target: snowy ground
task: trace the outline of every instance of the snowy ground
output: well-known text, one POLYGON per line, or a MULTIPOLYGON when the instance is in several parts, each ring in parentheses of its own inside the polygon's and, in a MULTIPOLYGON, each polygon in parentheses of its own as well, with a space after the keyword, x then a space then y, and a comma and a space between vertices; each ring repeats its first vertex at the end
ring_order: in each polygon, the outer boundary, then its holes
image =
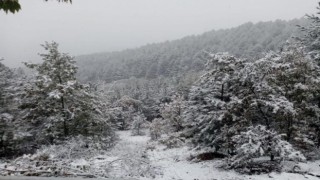
MULTIPOLYGON (((88 166, 91 174, 98 174, 102 172, 108 176, 97 176, 100 177, 109 177, 123 179, 133 178, 137 179, 146 180, 152 179, 159 180, 269 180, 273 179, 282 180, 302 180, 304 179, 313 180, 320 179, 313 176, 287 173, 283 173, 279 174, 275 173, 260 175, 248 176, 250 175, 242 175, 232 171, 225 171, 218 168, 219 164, 219 160, 201 162, 195 163, 187 160, 191 154, 195 154, 196 152, 190 150, 186 147, 168 149, 162 145, 150 141, 149 136, 131 136, 130 131, 118 131, 119 140, 116 146, 110 151, 103 155, 99 155, 86 160, 82 159, 72 160, 71 167, 84 166, 88 166)), ((320 174, 320 161, 312 163, 302 164, 301 165, 302 170, 315 174, 320 174)), ((3 167, 0 162, 0 169, 5 167, 3 167)))
POLYGON ((146 148, 148 140, 149 142, 149 137, 145 136, 131 136, 131 131, 118 131, 119 141, 115 147, 108 153, 104 156, 108 157, 109 165, 111 161, 112 166, 110 169, 110 173, 111 177, 137 177, 144 176, 150 179, 154 176, 156 169, 155 167, 151 166, 151 163, 148 158, 146 152, 147 154, 146 148))
MULTIPOLYGON (((186 147, 180 148, 166 149, 163 145, 150 146, 149 140, 150 138, 146 136, 131 136, 129 131, 122 131, 118 133, 120 137, 120 143, 109 153, 118 156, 117 158, 132 156, 131 158, 138 160, 142 157, 146 158, 146 162, 149 163, 149 168, 153 171, 149 173, 154 175, 154 177, 139 177, 144 180, 153 178, 157 180, 265 180, 275 179, 284 180, 299 180, 303 179, 314 180, 319 178, 307 175, 305 176, 297 174, 283 173, 280 174, 274 173, 262 175, 253 175, 255 176, 241 175, 232 171, 224 171, 215 167, 219 165, 219 161, 209 161, 197 163, 194 163, 187 160, 193 152, 186 147)), ((302 165, 303 169, 307 171, 320 174, 319 162, 315 163, 311 163, 302 165)), ((118 172, 114 172, 115 177, 120 177, 115 173, 124 173, 119 170, 118 172)))
MULTIPOLYGON (((271 179, 288 180, 315 179, 319 179, 311 176, 301 176, 303 175, 285 173, 279 174, 275 173, 264 175, 254 175, 256 176, 241 175, 235 172, 231 171, 224 171, 215 167, 219 165, 219 161, 210 161, 195 163, 186 160, 189 155, 190 151, 186 148, 180 148, 164 150, 160 147, 155 150, 148 152, 151 161, 155 166, 160 166, 163 172, 161 176, 156 177, 157 180, 167 180, 171 179, 184 180, 258 180, 271 179)), ((320 173, 319 168, 319 163, 315 163, 312 167, 314 168, 313 172, 316 172, 320 173), (314 167, 318 166, 318 168, 314 167)), ((309 169, 309 166, 305 167, 309 169)))

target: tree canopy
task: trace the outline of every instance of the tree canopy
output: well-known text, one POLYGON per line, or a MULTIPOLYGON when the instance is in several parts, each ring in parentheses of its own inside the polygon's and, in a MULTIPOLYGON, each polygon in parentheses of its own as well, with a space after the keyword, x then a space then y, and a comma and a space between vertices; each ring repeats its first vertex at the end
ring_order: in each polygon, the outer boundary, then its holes
MULTIPOLYGON (((9 12, 14 14, 15 13, 21 10, 21 6, 18 0, 0 0, 0 11, 2 10, 6 12, 7 13, 9 12)), ((59 2, 65 2, 69 3, 68 2, 72 3, 72 0, 56 0, 59 2)), ((47 0, 46 0, 44 1, 49 1, 47 0)))

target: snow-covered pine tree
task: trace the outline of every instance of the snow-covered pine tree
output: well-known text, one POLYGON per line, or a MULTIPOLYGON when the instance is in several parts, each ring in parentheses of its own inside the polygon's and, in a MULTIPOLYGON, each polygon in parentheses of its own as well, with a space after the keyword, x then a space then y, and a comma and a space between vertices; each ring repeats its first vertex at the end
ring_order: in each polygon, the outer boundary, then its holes
POLYGON ((1 62, 1 58, 0 60, 0 113, 4 111, 5 111, 6 103, 6 99, 7 97, 5 95, 5 88, 9 86, 10 80, 12 78, 13 74, 13 72, 1 62))
POLYGON ((289 142, 307 149, 317 143, 319 135, 317 135, 319 111, 318 105, 319 79, 319 68, 316 62, 306 56, 301 48, 289 47, 283 50, 280 54, 274 53, 269 53, 265 57, 255 61, 247 60, 238 60, 232 57, 220 54, 207 56, 210 63, 206 64, 211 70, 203 76, 200 79, 192 88, 184 112, 184 118, 186 129, 193 138, 196 145, 202 147, 210 147, 225 153, 234 154, 235 147, 232 137, 247 129, 246 128, 250 126, 263 125, 268 129, 272 129, 285 134, 284 138, 289 142))
POLYGON ((26 110, 26 120, 30 121, 37 130, 34 134, 38 141, 44 142, 53 142, 65 137, 79 135, 79 134, 87 136, 100 136, 111 130, 107 119, 103 119, 101 109, 98 98, 90 92, 89 86, 81 85, 76 79, 77 68, 72 57, 67 54, 61 53, 58 50, 58 44, 54 42, 50 43, 46 42, 43 46, 47 53, 40 55, 44 61, 40 64, 35 64, 25 63, 27 67, 33 69, 36 73, 34 81, 25 88, 25 94, 21 108, 26 110))
MULTIPOLYGON (((318 11, 317 15, 307 15, 308 20, 311 21, 310 25, 306 27, 302 26, 300 26, 300 27, 303 33, 304 31, 304 36, 298 38, 306 48, 305 48, 309 55, 319 63, 320 59, 320 35, 319 37, 320 31, 320 22, 319 13, 318 11)), ((317 9, 320 10, 320 3, 319 1, 317 9)))
MULTIPOLYGON (((221 53, 217 54, 207 53, 206 57, 207 59, 207 65, 208 72, 201 77, 190 90, 188 102, 187 100, 183 114, 184 120, 185 132, 186 136, 193 136, 194 141, 197 146, 201 146, 214 148, 216 151, 221 150, 221 148, 226 141, 231 142, 231 138, 234 133, 235 129, 224 127, 234 124, 235 119, 236 116, 230 114, 228 105, 232 101, 237 101, 237 98, 233 94, 235 84, 234 80, 240 70, 243 66, 243 60, 238 59, 225 53, 221 53), (227 133, 223 135, 222 131, 227 133)), ((224 152, 232 149, 231 144, 226 143, 228 147, 222 149, 224 152)))
POLYGON ((317 144, 318 148, 320 144, 320 125, 319 119, 320 115, 320 99, 319 95, 320 89, 320 68, 317 61, 304 53, 304 49, 293 46, 289 46, 279 56, 278 61, 274 61, 276 62, 275 70, 272 77, 269 80, 269 84, 274 87, 275 92, 288 100, 289 100, 292 105, 290 106, 286 105, 288 111, 282 113, 281 119, 277 118, 279 124, 277 125, 279 129, 282 132, 286 134, 286 140, 305 150, 311 149, 309 148, 317 144))
POLYGON ((0 148, 0 156, 6 155, 11 150, 10 147, 11 146, 10 139, 9 137, 12 136, 12 130, 13 132, 12 126, 10 129, 10 127, 13 117, 9 112, 8 107, 9 104, 7 99, 8 99, 5 89, 10 85, 10 80, 12 77, 13 72, 0 61, 0 148))
POLYGON ((26 94, 22 108, 25 109, 25 108, 30 109, 26 117, 33 120, 35 125, 36 123, 42 130, 46 129, 44 136, 50 136, 52 140, 56 138, 56 136, 69 136, 68 117, 70 110, 72 103, 67 97, 73 94, 72 90, 79 88, 75 80, 75 76, 77 68, 76 67, 72 57, 67 54, 61 54, 58 50, 58 44, 54 42, 50 43, 46 42, 43 46, 48 53, 46 54, 40 54, 43 60, 41 64, 24 63, 27 67, 36 71, 35 79, 34 82, 26 87, 26 94), (64 132, 60 132, 60 127, 64 132), (57 128, 58 123, 61 126, 57 128))
MULTIPOLYGON (((308 123, 311 128, 311 132, 308 136, 313 136, 314 141, 319 149, 320 145, 320 133, 319 110, 320 106, 319 87, 319 74, 320 54, 320 21, 319 12, 315 15, 306 15, 311 22, 309 26, 301 27, 301 29, 304 33, 303 37, 298 38, 304 47, 305 52, 309 57, 301 63, 299 63, 303 65, 300 73, 297 72, 304 81, 300 84, 296 84, 295 89, 296 93, 301 94, 297 97, 300 98, 301 106, 305 113, 300 115, 310 117, 308 123), (305 101, 301 96, 301 95, 309 100, 305 101), (311 91, 311 93, 306 93, 306 90, 311 91), (304 73, 308 72, 304 76, 303 72, 304 73), (308 83, 306 86, 304 82, 308 83)), ((319 1, 317 9, 320 10, 320 3, 319 1)), ((298 139, 306 139, 305 137, 301 137, 298 139)))
POLYGON ((269 53, 266 57, 249 64, 243 69, 241 81, 247 83, 252 83, 252 98, 250 112, 246 118, 253 119, 259 119, 254 124, 262 124, 269 128, 273 128, 279 132, 286 134, 285 139, 305 150, 310 149, 315 144, 319 136, 317 132, 319 119, 319 96, 318 94, 320 86, 319 81, 319 68, 316 61, 305 54, 304 49, 291 44, 290 46, 284 47, 282 53, 269 53))
MULTIPOLYGON (((265 57, 255 61, 248 61, 239 74, 238 90, 234 92, 240 103, 234 104, 230 103, 229 109, 233 109, 236 107, 241 107, 243 112, 241 116, 235 111, 229 111, 233 116, 235 115, 242 120, 246 121, 248 125, 263 125, 269 130, 273 129, 286 136, 282 137, 295 145, 305 146, 305 149, 310 148, 311 142, 308 136, 308 119, 312 119, 308 114, 314 105, 314 93, 319 86, 317 85, 317 66, 311 59, 307 58, 301 49, 291 46, 283 50, 280 54, 274 53, 268 53, 265 57), (304 93, 299 87, 305 87, 304 93)), ((312 117, 318 117, 314 112, 312 117)), ((244 131, 239 128, 238 131, 244 131)))
POLYGON ((29 124, 21 120, 24 113, 20 111, 19 106, 21 102, 21 98, 24 92, 24 85, 28 82, 28 78, 26 77, 21 69, 10 69, 3 65, 0 61, 0 95, 1 93, 0 102, 0 152, 0 156, 14 156, 19 154, 28 153, 32 151, 35 144, 32 141, 31 135, 27 132, 30 127, 29 124))

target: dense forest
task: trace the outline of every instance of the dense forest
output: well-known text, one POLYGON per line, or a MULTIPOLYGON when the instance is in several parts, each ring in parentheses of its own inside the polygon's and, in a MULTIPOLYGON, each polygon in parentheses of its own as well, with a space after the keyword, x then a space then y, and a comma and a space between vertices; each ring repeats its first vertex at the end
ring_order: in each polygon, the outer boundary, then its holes
POLYGON ((185 156, 174 157, 173 162, 198 163, 207 160, 221 171, 243 174, 254 174, 280 172, 320 176, 314 172, 304 171, 302 163, 317 162, 320 158, 320 99, 319 34, 320 20, 318 16, 307 16, 306 19, 254 23, 247 23, 235 28, 208 32, 201 35, 185 37, 179 40, 147 45, 139 48, 116 52, 85 55, 74 58, 68 54, 60 52, 58 42, 46 42, 42 45, 46 53, 39 54, 43 60, 40 64, 24 63, 31 73, 26 73, 21 69, 11 69, 0 63, 0 175, 62 176, 107 177, 115 176, 153 179, 164 175, 159 164, 151 164, 156 152, 184 152, 185 156), (132 137, 137 137, 132 144, 121 140, 129 132, 132 137), (147 138, 149 140, 142 149, 133 149, 147 138))
POLYGON ((193 71, 197 72, 204 69, 207 61, 202 56, 202 51, 216 52, 228 52, 233 55, 240 58, 245 58, 256 59, 262 57, 264 52, 273 51, 279 51, 281 48, 290 37, 298 36, 301 33, 296 26, 304 26, 309 23, 305 18, 288 21, 277 20, 273 22, 247 23, 235 28, 220 30, 214 30, 200 35, 187 37, 177 40, 154 44, 147 45, 136 49, 131 49, 118 52, 93 54, 76 57, 77 62, 80 69, 79 74, 80 80, 87 81, 98 81, 111 82, 116 80, 127 79, 131 77, 151 79, 161 76, 168 77, 175 76, 180 74, 189 73, 193 71))

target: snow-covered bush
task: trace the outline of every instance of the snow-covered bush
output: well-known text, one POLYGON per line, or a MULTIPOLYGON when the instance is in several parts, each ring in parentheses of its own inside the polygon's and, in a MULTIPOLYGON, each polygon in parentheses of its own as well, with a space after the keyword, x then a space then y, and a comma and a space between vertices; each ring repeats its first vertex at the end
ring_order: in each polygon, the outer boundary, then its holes
POLYGON ((143 107, 142 106, 142 102, 138 100, 132 98, 128 96, 123 96, 123 97, 114 103, 112 104, 112 108, 109 109, 109 112, 116 124, 118 129, 121 130, 128 130, 132 124, 134 120, 134 118, 132 117, 138 116, 140 115, 143 107))
POLYGON ((110 149, 114 146, 114 139, 96 139, 93 137, 76 136, 64 141, 63 144, 59 144, 43 146, 39 149, 33 154, 27 154, 17 158, 13 161, 9 161, 6 168, 0 170, 0 175, 10 175, 11 173, 16 175, 33 176, 46 176, 75 177, 79 176, 86 177, 108 177, 108 164, 102 166, 101 164, 95 165, 96 158, 99 156, 102 156, 108 153, 110 149), (16 171, 12 171, 13 168, 16 171))
POLYGON ((143 130, 146 126, 148 123, 146 120, 146 118, 142 115, 144 114, 140 114, 138 115, 134 117, 133 116, 133 121, 131 127, 131 134, 134 136, 139 135, 143 135, 146 133, 143 130))
POLYGON ((169 134, 166 136, 159 139, 158 142, 164 145, 168 148, 170 149, 172 148, 176 148, 180 147, 185 144, 186 141, 184 137, 181 137, 180 133, 178 131, 177 133, 173 133, 169 134))
POLYGON ((233 140, 236 145, 236 155, 230 158, 229 167, 234 168, 243 167, 256 159, 262 158, 264 157, 272 161, 281 160, 303 161, 306 160, 302 153, 294 149, 290 143, 282 139, 282 136, 276 132, 268 129, 265 126, 260 125, 253 127, 248 127, 248 131, 242 132, 238 135, 234 136, 232 140, 233 140))
POLYGON ((160 138, 163 132, 164 124, 165 123, 163 119, 159 118, 155 118, 157 119, 154 119, 150 125, 149 129, 149 133, 151 138, 151 140, 156 140, 160 138))
POLYGON ((173 98, 172 102, 165 104, 161 110, 161 116, 165 119, 166 123, 163 125, 167 126, 165 127, 165 131, 168 133, 173 132, 177 132, 182 130, 183 129, 182 110, 183 109, 182 106, 183 104, 182 97, 177 96, 173 98))
POLYGON ((42 156, 46 156, 46 155, 50 157, 50 159, 77 159, 82 158, 87 159, 95 156, 99 154, 102 154, 108 150, 110 150, 114 145, 114 140, 109 138, 100 139, 96 139, 93 137, 76 136, 78 137, 73 137, 68 140, 67 140, 62 144, 58 145, 54 145, 44 146, 38 150, 37 151, 33 156, 33 158, 38 158, 42 156))

